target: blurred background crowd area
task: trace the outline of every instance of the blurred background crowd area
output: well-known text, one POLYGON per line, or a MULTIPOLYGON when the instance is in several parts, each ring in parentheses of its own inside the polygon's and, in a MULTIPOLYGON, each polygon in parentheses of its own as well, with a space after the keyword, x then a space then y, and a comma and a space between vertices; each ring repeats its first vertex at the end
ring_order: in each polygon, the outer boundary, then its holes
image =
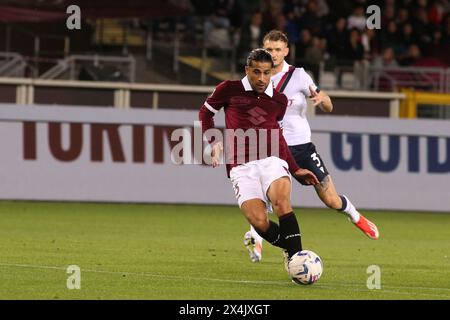
MULTIPOLYGON (((84 26, 78 31, 67 30, 61 22, 67 18, 67 14, 56 16, 55 12, 77 1, 53 0, 20 0, 16 1, 1 1, 0 20, 0 51, 17 53, 22 55, 30 68, 26 75, 36 77, 45 74, 64 58, 74 54, 132 56, 136 63, 132 78, 115 71, 116 79, 143 82, 198 84, 217 84, 218 80, 241 77, 246 56, 251 49, 261 46, 262 38, 267 31, 277 29, 286 32, 290 42, 290 54, 286 61, 308 70, 318 83, 331 88, 393 90, 394 83, 391 78, 400 79, 399 73, 381 74, 373 70, 394 70, 408 67, 416 76, 408 75, 406 81, 419 82, 424 78, 417 77, 417 72, 429 72, 433 70, 447 70, 450 65, 450 5, 448 0, 390 0, 378 1, 351 0, 347 1, 313 0, 208 0, 131 1, 117 4, 115 0, 105 1, 79 1, 84 26), (365 12, 370 5, 377 5, 381 10, 381 29, 368 29, 365 22, 372 13, 365 12)), ((439 82, 434 91, 447 91, 450 81, 450 73, 427 76, 439 82)), ((86 67, 75 76, 100 80, 101 76, 93 77, 93 68, 86 67)), ((114 75, 104 76, 109 80, 114 80, 114 75)))
MULTIPOLYGON (((284 31, 289 37, 291 49, 295 50, 296 63, 302 65, 317 65, 324 60, 329 60, 338 65, 351 65, 356 61, 368 60, 379 66, 450 66, 450 4, 448 0, 404 0, 368 1, 362 0, 346 1, 306 0, 252 0, 246 1, 224 0, 202 1, 191 0, 190 5, 193 15, 185 17, 184 22, 187 26, 193 25, 199 16, 205 19, 204 25, 208 35, 206 40, 210 46, 227 46, 228 37, 220 37, 221 29, 234 36, 239 58, 245 57, 250 50, 261 45, 263 35, 269 30, 276 29, 284 31), (381 10, 381 26, 379 30, 366 28, 366 9, 371 5, 378 5, 381 10)), ((193 41, 192 34, 187 34, 186 40, 193 41)), ((155 21, 154 27, 157 31, 160 21, 155 21)))

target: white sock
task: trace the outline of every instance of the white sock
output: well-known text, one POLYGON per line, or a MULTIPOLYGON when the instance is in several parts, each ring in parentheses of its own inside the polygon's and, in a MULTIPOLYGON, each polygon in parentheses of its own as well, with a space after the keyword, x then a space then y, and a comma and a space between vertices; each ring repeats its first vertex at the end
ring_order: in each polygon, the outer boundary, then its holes
POLYGON ((250 231, 252 236, 255 240, 257 242, 261 244, 262 247, 263 238, 256 232, 256 231, 252 225, 250 225, 250 231))
POLYGON ((344 195, 341 196, 344 197, 346 201, 346 207, 341 211, 343 212, 348 216, 353 223, 357 223, 358 222, 360 218, 360 214, 359 213, 349 199, 344 195))

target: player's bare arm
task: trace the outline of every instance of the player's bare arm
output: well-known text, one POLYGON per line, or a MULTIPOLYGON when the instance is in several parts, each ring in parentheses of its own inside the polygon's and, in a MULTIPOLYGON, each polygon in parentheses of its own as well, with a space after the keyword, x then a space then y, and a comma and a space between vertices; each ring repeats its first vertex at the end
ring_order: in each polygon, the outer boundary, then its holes
POLYGON ((221 141, 217 141, 219 142, 214 143, 212 147, 211 154, 211 164, 213 168, 217 167, 220 163, 220 160, 222 155, 223 149, 223 145, 221 141))
POLYGON ((313 102, 314 107, 319 107, 322 111, 326 112, 330 112, 333 110, 333 106, 330 98, 322 89, 318 92, 315 90, 310 86, 309 88, 311 95, 310 97, 313 102))
POLYGON ((294 175, 298 178, 302 180, 305 184, 310 185, 318 185, 319 183, 319 181, 314 173, 313 174, 310 170, 302 168, 300 168, 294 172, 294 175))

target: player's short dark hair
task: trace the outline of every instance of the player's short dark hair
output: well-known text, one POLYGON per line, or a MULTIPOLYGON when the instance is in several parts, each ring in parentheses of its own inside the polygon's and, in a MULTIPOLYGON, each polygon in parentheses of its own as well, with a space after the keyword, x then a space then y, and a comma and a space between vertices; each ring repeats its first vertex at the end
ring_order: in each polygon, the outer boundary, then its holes
POLYGON ((272 56, 268 51, 262 48, 258 48, 251 51, 247 58, 246 63, 247 66, 251 66, 252 62, 252 61, 261 62, 267 62, 271 63, 271 66, 274 67, 272 56))
POLYGON ((287 36, 284 32, 277 30, 272 30, 265 34, 265 35, 263 38, 263 43, 267 41, 281 41, 286 43, 286 45, 289 45, 289 41, 287 36))

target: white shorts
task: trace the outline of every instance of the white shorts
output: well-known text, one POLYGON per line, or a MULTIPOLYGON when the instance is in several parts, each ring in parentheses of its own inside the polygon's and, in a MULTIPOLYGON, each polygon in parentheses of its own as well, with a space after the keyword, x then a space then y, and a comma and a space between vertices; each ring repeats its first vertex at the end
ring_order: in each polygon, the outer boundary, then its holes
POLYGON ((232 168, 230 172, 230 177, 239 206, 240 208, 245 201, 253 199, 260 199, 265 202, 268 208, 271 208, 270 202, 267 196, 267 191, 273 181, 282 177, 287 176, 292 181, 291 176, 288 170, 288 166, 287 162, 277 157, 269 157, 264 159, 252 161, 232 168))

